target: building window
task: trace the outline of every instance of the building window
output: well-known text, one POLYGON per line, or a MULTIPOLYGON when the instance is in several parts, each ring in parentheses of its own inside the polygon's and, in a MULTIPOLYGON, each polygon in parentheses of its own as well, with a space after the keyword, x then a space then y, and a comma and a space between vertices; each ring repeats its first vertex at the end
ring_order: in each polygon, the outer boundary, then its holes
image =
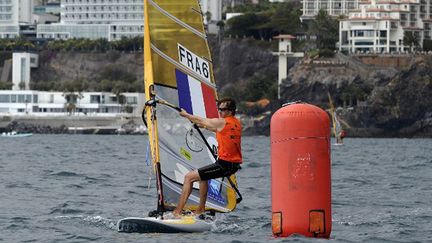
POLYGON ((10 95, 0 95, 0 103, 10 103, 10 95))
POLYGON ((25 95, 18 95, 18 103, 24 103, 25 101, 25 95))
POLYGON ((134 97, 129 97, 125 98, 127 99, 127 103, 130 104, 137 104, 137 97, 133 96, 134 97))
POLYGON ((21 58, 21 67, 20 78, 20 82, 24 82, 26 80, 25 76, 26 68, 26 60, 25 58, 21 58))
POLYGON ((93 103, 100 104, 101 102, 100 95, 91 95, 90 98, 90 103, 95 104, 93 103))

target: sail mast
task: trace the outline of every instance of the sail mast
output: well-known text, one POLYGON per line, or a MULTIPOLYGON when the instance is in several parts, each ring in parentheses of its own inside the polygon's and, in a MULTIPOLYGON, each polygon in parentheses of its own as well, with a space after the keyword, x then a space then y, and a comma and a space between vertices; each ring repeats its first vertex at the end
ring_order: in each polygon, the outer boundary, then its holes
MULTIPOLYGON (((150 144, 153 166, 156 176, 158 196, 158 200, 157 211, 164 211, 164 205, 162 184, 160 163, 160 159, 158 141, 158 136, 156 114, 156 106, 146 106, 145 109, 146 117, 146 121, 148 125, 148 133, 150 144)), ((148 1, 144 0, 144 84, 146 101, 150 101, 155 99, 154 86, 154 81, 152 60, 151 49, 151 38, 150 33, 149 18, 148 1)))
POLYGON ((336 120, 335 115, 335 110, 331 96, 329 92, 328 91, 328 96, 330 108, 330 112, 332 119, 333 135, 334 133, 335 138, 337 138, 336 125, 335 118, 336 120))

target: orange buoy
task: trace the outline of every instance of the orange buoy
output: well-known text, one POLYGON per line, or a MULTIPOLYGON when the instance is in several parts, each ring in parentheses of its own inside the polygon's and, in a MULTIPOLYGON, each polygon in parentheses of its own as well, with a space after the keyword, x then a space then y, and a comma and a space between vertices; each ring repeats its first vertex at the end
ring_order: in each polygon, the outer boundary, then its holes
POLYGON ((270 128, 271 144, 271 181, 272 203, 272 231, 274 236, 285 237, 295 234, 299 234, 309 237, 329 238, 331 231, 331 174, 330 151, 330 120, 328 114, 323 110, 313 105, 302 103, 296 103, 283 106, 272 116, 270 128))

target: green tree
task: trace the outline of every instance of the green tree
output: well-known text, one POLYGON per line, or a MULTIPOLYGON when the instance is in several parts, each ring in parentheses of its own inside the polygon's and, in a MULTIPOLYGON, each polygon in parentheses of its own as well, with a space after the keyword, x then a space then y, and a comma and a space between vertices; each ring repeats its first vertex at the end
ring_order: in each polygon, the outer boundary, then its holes
POLYGON ((25 81, 24 83, 23 81, 18 84, 20 90, 24 90, 25 88, 25 81))
POLYGON ((101 79, 99 86, 99 90, 104 91, 111 92, 113 88, 113 82, 111 80, 103 79, 102 81, 101 79))
POLYGON ((235 6, 234 7, 234 8, 229 7, 227 8, 227 12, 231 12, 250 13, 254 13, 268 11, 277 8, 277 5, 278 7, 279 3, 271 3, 268 1, 259 1, 259 3, 257 4, 249 4, 251 3, 243 4, 239 4, 235 6))
POLYGON ((303 27, 300 21, 300 17, 302 13, 301 6, 300 2, 294 2, 290 2, 281 4, 275 11, 270 20, 269 25, 273 31, 279 34, 294 34, 299 31, 303 27))
POLYGON ((0 82, 0 90, 9 90, 11 89, 13 84, 11 82, 1 81, 0 82))
POLYGON ((270 100, 273 100, 277 98, 277 83, 274 78, 275 77, 271 77, 264 75, 258 75, 253 78, 246 84, 243 95, 244 99, 244 100, 251 101, 256 101, 261 99, 266 98, 270 100))
POLYGON ((265 32, 268 28, 265 24, 269 20, 268 16, 263 14, 247 13, 248 14, 238 16, 228 20, 227 25, 230 27, 226 34, 243 37, 243 36, 259 38, 270 38, 271 36, 265 32))
POLYGON ((432 40, 430 40, 424 39, 423 44, 423 50, 426 51, 432 51, 432 40))
POLYGON ((404 45, 409 47, 409 49, 411 52, 417 49, 418 49, 420 40, 418 35, 415 32, 411 31, 406 31, 404 32, 403 43, 404 45))
POLYGON ((116 94, 118 104, 120 105, 120 112, 124 110, 124 106, 126 103, 126 98, 123 94, 119 93, 120 94, 116 94))
POLYGON ((337 20, 328 15, 325 10, 321 9, 316 16, 314 20, 313 20, 309 29, 309 34, 317 36, 317 47, 320 49, 327 49, 334 50, 336 46, 336 42, 338 41, 339 29, 339 24, 337 20))
POLYGON ((248 4, 236 6, 234 12, 241 12, 245 14, 230 19, 227 23, 228 29, 226 33, 230 35, 254 37, 256 39, 269 39, 273 36, 279 34, 295 34, 298 32, 303 30, 303 26, 300 20, 302 4, 298 1, 291 1, 283 3, 270 3, 267 1, 260 1, 260 4, 248 4))
POLYGON ((208 24, 211 20, 212 15, 211 12, 207 11, 205 14, 205 17, 208 24))
POLYGON ((65 98, 65 108, 69 115, 71 115, 75 113, 77 106, 78 100, 83 98, 83 96, 79 91, 78 93, 71 91, 73 92, 67 92, 63 93, 63 95, 65 98))
POLYGON ((270 75, 260 74, 262 75, 257 75, 253 77, 250 81, 243 85, 239 85, 227 84, 221 91, 221 97, 241 97, 242 100, 247 101, 256 101, 265 98, 271 100, 277 100, 277 93, 278 87, 276 74, 270 75))
POLYGON ((347 105, 351 106, 355 104, 357 104, 358 101, 362 101, 366 100, 367 92, 367 88, 362 87, 357 84, 353 82, 353 83, 350 84, 344 87, 341 96, 343 102, 343 106, 346 107, 347 105))

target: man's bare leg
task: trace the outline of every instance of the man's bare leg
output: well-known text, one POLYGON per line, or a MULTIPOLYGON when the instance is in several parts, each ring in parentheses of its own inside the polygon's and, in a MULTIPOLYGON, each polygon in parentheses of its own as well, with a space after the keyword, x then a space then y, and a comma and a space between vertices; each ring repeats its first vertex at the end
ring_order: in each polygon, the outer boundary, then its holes
POLYGON ((179 202, 176 208, 174 209, 173 214, 176 216, 181 216, 182 211, 192 191, 194 181, 199 181, 199 175, 197 171, 191 171, 185 175, 184 183, 182 189, 182 193, 179 199, 179 202))
POLYGON ((200 202, 199 206, 195 212, 195 214, 200 214, 204 213, 208 190, 208 181, 200 181, 199 184, 200 202))

